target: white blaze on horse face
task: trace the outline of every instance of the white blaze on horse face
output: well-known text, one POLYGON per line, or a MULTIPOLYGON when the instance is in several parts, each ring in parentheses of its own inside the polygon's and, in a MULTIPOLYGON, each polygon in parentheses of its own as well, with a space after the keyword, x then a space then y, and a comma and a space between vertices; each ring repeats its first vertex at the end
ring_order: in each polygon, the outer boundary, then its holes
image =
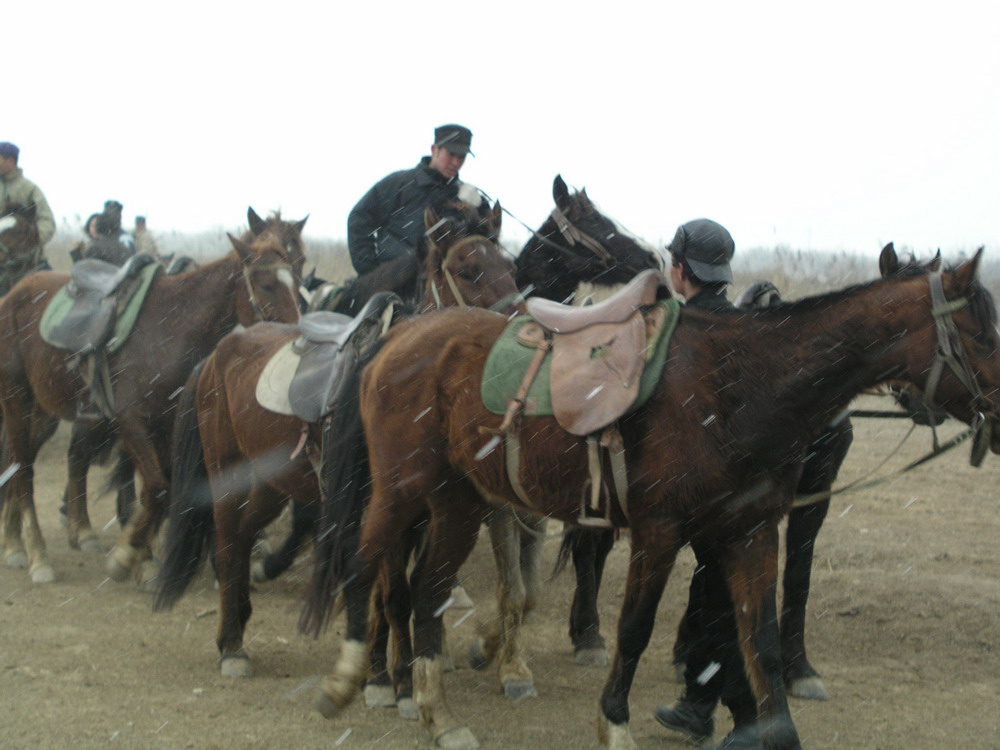
POLYGON ((278 270, 277 275, 279 281, 287 286, 291 290, 294 295, 296 288, 294 277, 290 269, 283 268, 278 270))
POLYGON ((15 227, 17 223, 17 219, 13 215, 9 215, 0 219, 0 233, 5 232, 15 227))

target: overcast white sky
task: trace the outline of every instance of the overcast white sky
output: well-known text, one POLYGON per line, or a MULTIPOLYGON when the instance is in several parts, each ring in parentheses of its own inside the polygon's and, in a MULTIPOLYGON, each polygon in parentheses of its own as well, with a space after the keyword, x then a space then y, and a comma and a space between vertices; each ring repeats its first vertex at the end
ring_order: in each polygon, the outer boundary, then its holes
MULTIPOLYGON (((307 235, 344 238, 347 213, 369 186, 390 171, 411 166, 429 150, 434 126, 455 120, 474 130, 473 152, 461 173, 534 228, 552 207, 551 182, 558 172, 634 232, 655 243, 670 239, 677 224, 702 215, 727 225, 740 248, 776 246, 877 252, 887 240, 918 251, 1000 250, 1000 10, 986 2, 634 2, 451 2, 417 3, 215 2, 8 3, 3 13, 5 89, 0 115, 0 139, 18 143, 26 176, 40 184, 58 217, 86 216, 112 197, 124 202, 126 215, 146 214, 153 231, 238 227, 251 204, 261 213, 278 208, 294 219, 310 213, 307 235)), ((527 233, 508 218, 504 235, 522 240, 527 233)))

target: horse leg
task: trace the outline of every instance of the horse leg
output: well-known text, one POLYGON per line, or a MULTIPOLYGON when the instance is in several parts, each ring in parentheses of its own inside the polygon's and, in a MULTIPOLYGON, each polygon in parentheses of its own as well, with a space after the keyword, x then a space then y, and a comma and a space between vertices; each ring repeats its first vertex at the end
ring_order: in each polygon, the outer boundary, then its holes
MULTIPOLYGON (((746 537, 731 544, 723 551, 721 562, 727 579, 737 626, 738 642, 742 651, 746 677, 757 703, 757 724, 753 731, 755 738, 768 750, 799 750, 801 746, 790 712, 785 691, 777 620, 776 599, 778 536, 777 521, 769 521, 762 524, 746 537)), ((740 718, 734 711, 734 717, 738 722, 740 718)))
POLYGON ((443 678, 444 674, 442 616, 459 568, 474 548, 482 519, 482 506, 467 488, 461 492, 454 482, 434 494, 429 538, 425 554, 418 560, 411 577, 413 594, 414 646, 415 657, 413 665, 414 695, 423 726, 429 731, 438 746, 452 750, 472 750, 480 746, 476 738, 451 710, 446 699, 443 678))
POLYGON ((595 530, 575 527, 565 530, 565 534, 571 537, 570 545, 576 580, 576 584, 570 613, 569 634, 574 647, 574 657, 577 664, 583 666, 607 666, 608 654, 605 641, 600 632, 600 623, 597 601, 605 563, 614 542, 614 532, 610 530, 595 530))
MULTIPOLYGON (((508 697, 515 699, 537 696, 532 674, 523 656, 521 630, 529 601, 527 583, 523 574, 524 563, 522 559, 522 530, 518 528, 514 510, 505 507, 493 510, 488 525, 498 575, 496 593, 498 609, 496 620, 480 627, 481 637, 469 647, 469 660, 475 667, 482 668, 494 658, 498 659, 498 675, 503 692, 508 697)), ((544 529, 544 519, 533 520, 536 527, 540 524, 544 529)), ((537 560, 529 564, 537 567, 537 560)))
POLYGON ((598 737, 600 742, 611 750, 632 750, 637 747, 630 734, 628 698, 636 670, 641 656, 648 644, 654 624, 656 611, 680 546, 680 538, 676 524, 668 520, 634 526, 631 531, 631 558, 626 585, 626 592, 619 619, 616 652, 600 701, 600 713, 598 717, 598 737))
POLYGON ((73 424, 67 458, 68 479, 65 494, 69 544, 71 548, 90 553, 104 553, 98 538, 91 524, 87 507, 87 490, 88 470, 95 459, 102 440, 110 439, 107 423, 92 423, 78 422, 73 424))
POLYGON ((830 500, 826 499, 811 505, 793 509, 789 515, 786 536, 786 561, 783 579, 783 597, 780 626, 781 650, 785 683, 790 694, 798 698, 818 700, 827 700, 829 696, 820 676, 807 659, 805 640, 806 609, 808 600, 815 541, 828 511, 830 500))
MULTIPOLYGON (((142 563, 152 558, 151 545, 154 537, 168 510, 168 483, 151 437, 145 429, 135 421, 122 418, 119 425, 122 443, 128 450, 135 467, 142 479, 141 501, 140 506, 120 535, 106 562, 105 570, 112 579, 120 582, 125 580, 142 563)), ((152 580, 151 571, 142 585, 147 585, 152 580)))
POLYGON ((261 530, 279 515, 285 499, 284 495, 267 485, 256 483, 246 489, 253 481, 248 465, 243 464, 230 471, 227 480, 230 491, 216 494, 214 513, 216 533, 216 572, 218 580, 220 601, 217 643, 220 654, 220 670, 223 677, 248 677, 252 675, 252 664, 242 642, 245 628, 252 612, 250 593, 250 564, 252 548, 261 530))
POLYGON ((7 483, 4 512, 5 542, 5 557, 8 567, 28 567, 32 583, 49 583, 55 581, 55 573, 48 559, 46 546, 41 532, 33 497, 34 462, 42 442, 52 434, 50 417, 22 402, 17 404, 4 405, 5 455, 8 459, 6 471, 15 468, 7 483))
POLYGON ((252 567, 252 575, 254 583, 262 583, 275 579, 290 568, 306 542, 314 533, 318 520, 319 506, 314 504, 292 503, 292 526, 289 535, 282 544, 278 551, 268 554, 264 560, 255 562, 252 567))

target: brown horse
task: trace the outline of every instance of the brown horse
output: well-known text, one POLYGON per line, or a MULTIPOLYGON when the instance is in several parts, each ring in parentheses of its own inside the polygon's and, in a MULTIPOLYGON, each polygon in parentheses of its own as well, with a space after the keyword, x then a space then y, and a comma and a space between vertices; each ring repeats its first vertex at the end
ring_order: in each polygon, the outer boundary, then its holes
MULTIPOLYGON (((248 326, 261 320, 295 321, 298 317, 288 253, 279 232, 268 229, 250 243, 230 237, 233 249, 228 255, 201 268, 174 277, 156 277, 130 337, 108 360, 113 386, 115 427, 142 479, 141 510, 133 516, 108 559, 108 574, 122 581, 137 563, 149 557, 150 543, 166 511, 169 439, 175 400, 191 369, 237 324, 248 326)), ((0 302, 0 344, 7 354, 0 366, 0 393, 5 431, 5 467, 11 472, 4 512, 4 531, 8 564, 29 564, 33 582, 46 582, 55 579, 38 525, 33 498, 33 464, 53 418, 74 421, 90 389, 76 357, 43 342, 38 327, 47 303, 70 278, 64 273, 40 272, 25 278, 0 302)), ((68 513, 71 539, 93 535, 86 513, 84 485, 70 489, 68 513)))
MULTIPOLYGON (((776 605, 778 523, 791 506, 806 445, 863 389, 892 378, 922 386, 929 372, 940 373, 934 400, 965 422, 980 425, 979 438, 1000 454, 1000 436, 994 432, 1000 376, 1000 353, 993 300, 977 280, 981 251, 972 260, 944 273, 912 273, 746 315, 685 310, 668 348, 667 367, 649 401, 618 423, 628 467, 628 504, 603 508, 617 527, 629 527, 632 553, 614 660, 600 701, 599 736, 611 748, 635 748, 629 729, 628 693, 640 658, 651 636, 657 607, 678 551, 689 540, 713 551, 721 565, 732 596, 747 675, 758 704, 760 737, 765 748, 800 748, 783 685, 776 605), (939 369, 939 343, 949 346, 942 354, 955 368, 939 369)), ((482 405, 479 388, 487 354, 506 324, 504 317, 481 310, 450 310, 404 323, 393 330, 363 375, 359 408, 363 419, 350 421, 351 409, 337 410, 332 427, 346 451, 324 490, 325 558, 318 557, 304 624, 319 627, 327 615, 331 593, 343 589, 347 604, 347 631, 334 672, 323 681, 319 709, 332 718, 354 698, 366 671, 368 596, 379 567, 415 518, 430 510, 428 554, 413 575, 415 693, 423 721, 439 744, 452 748, 477 747, 476 739, 447 706, 442 675, 441 610, 458 569, 473 548, 488 499, 575 523, 588 465, 585 440, 565 432, 552 417, 524 417, 514 429, 521 447, 519 493, 508 479, 503 450, 483 451, 501 420, 482 405), (368 449, 357 446, 362 433, 368 449)))
POLYGON ((40 245, 40 237, 35 220, 36 209, 34 204, 25 207, 7 200, 0 208, 0 295, 6 294, 24 275, 32 270, 35 263, 34 253, 40 245))
MULTIPOLYGON (((154 608, 161 609, 172 606, 188 586, 208 550, 213 526, 215 530, 215 560, 220 592, 220 612, 217 642, 221 655, 222 675, 250 676, 251 663, 243 644, 243 633, 250 614, 250 551, 259 531, 276 518, 288 500, 307 506, 319 504, 319 489, 314 462, 327 463, 319 457, 325 437, 322 423, 304 424, 298 417, 272 412, 258 404, 254 390, 264 368, 278 350, 301 335, 298 326, 270 324, 231 334, 221 341, 199 374, 193 374, 179 411, 175 429, 174 474, 166 556, 161 571, 154 608)), ((482 217, 471 207, 451 207, 454 220, 442 220, 429 208, 425 216, 430 246, 424 262, 425 290, 420 311, 438 306, 467 305, 489 307, 516 296, 512 263, 488 237, 499 234, 501 211, 498 203, 488 215, 483 234, 466 231, 481 226, 482 217)))

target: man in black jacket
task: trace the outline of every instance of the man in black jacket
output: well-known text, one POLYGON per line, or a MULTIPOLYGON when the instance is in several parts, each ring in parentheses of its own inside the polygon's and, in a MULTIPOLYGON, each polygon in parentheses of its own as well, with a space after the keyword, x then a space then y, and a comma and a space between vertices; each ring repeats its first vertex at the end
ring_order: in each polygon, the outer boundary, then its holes
POLYGON ((461 182, 458 173, 470 151, 472 133, 468 128, 454 123, 435 128, 431 155, 423 157, 416 167, 392 173, 375 184, 352 209, 348 219, 348 245, 353 266, 359 275, 367 273, 384 263, 408 256, 414 256, 425 231, 423 215, 427 206, 438 210, 449 201, 461 199, 477 207, 481 199, 478 190, 461 182))

